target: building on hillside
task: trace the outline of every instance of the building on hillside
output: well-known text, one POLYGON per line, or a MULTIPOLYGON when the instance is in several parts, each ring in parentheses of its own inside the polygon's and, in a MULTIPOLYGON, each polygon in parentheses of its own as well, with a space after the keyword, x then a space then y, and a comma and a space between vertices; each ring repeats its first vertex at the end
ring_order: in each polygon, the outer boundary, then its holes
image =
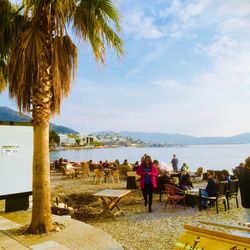
POLYGON ((79 137, 80 141, 80 145, 84 145, 88 144, 89 145, 94 144, 94 143, 96 140, 97 139, 93 136, 86 135, 84 134, 80 134, 79 137))

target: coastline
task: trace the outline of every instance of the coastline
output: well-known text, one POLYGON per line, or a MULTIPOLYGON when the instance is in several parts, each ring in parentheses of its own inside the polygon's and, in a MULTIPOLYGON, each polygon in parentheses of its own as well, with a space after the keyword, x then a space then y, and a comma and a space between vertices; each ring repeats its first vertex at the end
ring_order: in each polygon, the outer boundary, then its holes
POLYGON ((50 148, 49 152, 50 151, 59 151, 64 150, 62 151, 67 150, 80 150, 84 149, 82 150, 86 149, 84 150, 95 149, 110 148, 118 148, 123 146, 117 146, 113 145, 115 146, 71 146, 67 147, 55 148, 50 148))
POLYGON ((122 145, 113 145, 95 146, 71 146, 56 148, 50 148, 49 151, 53 151, 68 150, 75 150, 90 149, 94 149, 111 148, 169 148, 184 147, 188 147, 193 145, 187 145, 177 144, 175 145, 159 146, 141 145, 130 145, 126 146, 122 145))

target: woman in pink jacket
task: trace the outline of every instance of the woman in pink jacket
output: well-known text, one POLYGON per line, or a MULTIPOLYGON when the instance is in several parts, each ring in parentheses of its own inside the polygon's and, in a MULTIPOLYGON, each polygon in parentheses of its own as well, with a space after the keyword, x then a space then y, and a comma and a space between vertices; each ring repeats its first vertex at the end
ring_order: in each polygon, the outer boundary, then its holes
POLYGON ((150 212, 152 212, 152 205, 153 193, 153 189, 156 188, 156 178, 155 178, 158 174, 157 168, 156 167, 152 162, 151 158, 148 154, 145 158, 145 159, 138 168, 137 170, 137 174, 141 176, 140 183, 140 187, 143 193, 144 200, 145 202, 145 206, 149 205, 148 210, 150 212))

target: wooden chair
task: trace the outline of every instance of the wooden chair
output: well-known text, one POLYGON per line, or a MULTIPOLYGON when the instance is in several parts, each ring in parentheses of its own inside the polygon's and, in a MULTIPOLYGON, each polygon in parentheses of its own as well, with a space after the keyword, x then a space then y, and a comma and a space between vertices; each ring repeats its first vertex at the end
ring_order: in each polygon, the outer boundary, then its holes
POLYGON ((227 210, 227 204, 226 206, 227 201, 226 194, 227 194, 227 190, 228 182, 226 181, 220 181, 219 184, 218 188, 217 195, 212 197, 202 195, 202 190, 206 190, 204 189, 199 189, 199 208, 200 212, 202 210, 201 201, 204 200, 209 201, 212 206, 215 202, 216 206, 216 210, 218 214, 219 213, 218 208, 218 201, 222 200, 224 205, 225 211, 227 210))
POLYGON ((103 180, 103 172, 101 170, 97 169, 95 169, 94 172, 94 183, 95 185, 97 181, 99 181, 100 185, 103 180))
POLYGON ((174 208, 176 208, 176 204, 181 201, 185 202, 184 203, 184 210, 186 207, 186 195, 184 191, 170 184, 165 184, 165 189, 167 196, 167 200, 164 208, 166 208, 168 203, 169 202, 174 205, 174 208))
POLYGON ((119 179, 120 175, 118 170, 117 170, 113 172, 111 176, 112 182, 115 183, 114 180, 115 179, 116 179, 118 184, 120 181, 120 177, 119 179))
POLYGON ((62 166, 61 167, 62 174, 62 178, 65 177, 69 177, 74 178, 75 176, 75 170, 73 169, 67 169, 66 167, 62 166))
POLYGON ((83 162, 82 164, 81 162, 82 170, 82 176, 87 175, 89 177, 90 168, 88 162, 83 162))
POLYGON ((234 180, 232 180, 232 181, 228 183, 228 188, 226 196, 227 200, 227 207, 229 211, 229 200, 235 198, 237 206, 237 208, 239 207, 238 200, 238 188, 239 182, 238 184, 238 179, 234 180))

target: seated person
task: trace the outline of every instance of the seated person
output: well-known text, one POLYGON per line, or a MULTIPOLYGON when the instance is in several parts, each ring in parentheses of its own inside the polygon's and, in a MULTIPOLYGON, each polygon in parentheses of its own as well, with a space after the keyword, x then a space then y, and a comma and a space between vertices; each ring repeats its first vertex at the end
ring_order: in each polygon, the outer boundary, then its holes
POLYGON ((163 171, 161 176, 159 177, 158 177, 160 181, 160 184, 164 185, 165 184, 171 184, 171 180, 169 172, 165 171, 163 171))
POLYGON ((100 162, 96 164, 96 169, 101 170, 101 172, 104 168, 102 164, 104 163, 102 161, 98 161, 100 162))
MULTIPOLYGON (((216 176, 214 171, 208 171, 207 175, 208 179, 208 182, 205 190, 202 190, 201 195, 204 196, 213 197, 217 195, 218 186, 217 183, 216 176)), ((208 206, 207 201, 205 200, 201 200, 201 204, 203 208, 207 208, 208 206)))
POLYGON ((73 169, 73 167, 71 163, 69 163, 64 167, 67 169, 73 169))
POLYGON ((158 174, 161 175, 162 174, 162 170, 160 169, 159 162, 158 160, 154 160, 153 163, 156 167, 158 171, 158 174))
POLYGON ((179 188, 179 181, 178 177, 171 177, 170 180, 170 184, 178 188, 179 188))
POLYGON ((123 164, 119 165, 118 168, 120 175, 122 178, 126 178, 127 174, 127 172, 131 172, 132 170, 131 166, 128 164, 127 160, 125 160, 123 164))
POLYGON ((115 162, 119 167, 120 163, 118 159, 116 159, 115 162))
POLYGON ((139 168, 139 163, 140 162, 136 161, 132 169, 133 171, 137 171, 138 166, 139 168))
POLYGON ((189 168, 187 164, 186 163, 182 163, 184 164, 182 165, 181 170, 185 169, 186 170, 188 171, 189 168))
POLYGON ((103 163, 102 164, 103 168, 109 168, 109 162, 107 160, 103 163))
POLYGON ((222 170, 221 175, 222 182, 223 181, 231 182, 231 180, 228 170, 224 170, 226 169, 222 170))
POLYGON ((182 167, 181 172, 177 174, 172 174, 171 177, 178 177, 179 179, 179 188, 183 190, 185 190, 192 189, 193 187, 192 182, 190 180, 190 176, 188 170, 184 167, 182 167))
POLYGON ((127 159, 125 159, 123 163, 122 164, 122 165, 127 166, 131 169, 129 170, 132 170, 132 168, 130 164, 129 164, 127 159))

